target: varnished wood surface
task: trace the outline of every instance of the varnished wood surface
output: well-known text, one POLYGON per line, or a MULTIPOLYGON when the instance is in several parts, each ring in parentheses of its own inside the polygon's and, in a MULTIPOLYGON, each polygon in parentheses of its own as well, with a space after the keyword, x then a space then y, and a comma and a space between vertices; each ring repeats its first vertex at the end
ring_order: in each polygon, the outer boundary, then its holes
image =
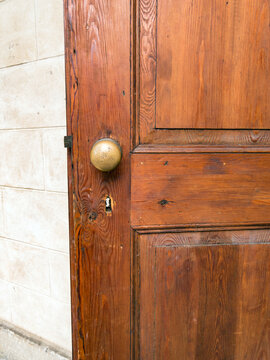
POLYGON ((130 353, 130 241, 129 218, 129 177, 130 97, 130 2, 125 0, 111 2, 100 0, 83 0, 77 1, 65 0, 66 75, 67 91, 67 114, 68 134, 73 136, 73 148, 69 155, 69 179, 71 259, 72 316, 73 334, 73 360, 116 359, 128 360, 130 353), (113 172, 109 174, 99 172, 90 163, 90 150, 94 142, 103 137, 112 137, 120 143, 123 151, 123 156, 120 166, 113 172), (109 215, 105 211, 105 197, 110 195, 113 209, 109 215))
POLYGON ((183 145, 192 146, 196 146, 198 145, 211 147, 218 146, 222 146, 230 148, 234 147, 249 146, 255 147, 258 146, 270 146, 270 130, 208 130, 210 129, 199 130, 193 129, 179 130, 153 129, 144 137, 141 137, 140 145, 162 145, 185 146, 183 145))
MULTIPOLYGON (((138 243, 136 256, 137 262, 137 270, 140 275, 140 286, 137 290, 137 301, 136 316, 138 317, 136 333, 139 339, 140 346, 137 350, 136 359, 172 359, 195 360, 215 359, 252 360, 267 360, 270 356, 269 335, 270 329, 268 320, 270 313, 269 283, 270 277, 269 257, 270 253, 270 244, 252 244, 252 239, 258 242, 265 239, 266 233, 249 234, 250 238, 243 239, 243 235, 231 231, 231 239, 228 233, 205 234, 198 243, 199 234, 142 235, 137 238, 138 243), (209 237, 213 240, 216 235, 216 245, 205 244, 204 241, 209 237), (237 243, 237 239, 247 242, 235 246, 227 243, 237 243)), ((267 236, 269 242, 269 230, 267 236)))
POLYGON ((139 360, 143 359, 188 360, 266 360, 270 359, 269 322, 269 296, 270 183, 269 166, 270 162, 269 97, 269 0, 199 2, 168 0, 113 1, 101 0, 65 0, 65 14, 67 109, 68 135, 73 135, 73 147, 68 154, 69 174, 70 236, 73 345, 73 360, 139 360), (111 137, 119 142, 123 150, 123 158, 117 170, 105 175, 90 165, 90 149, 94 142, 103 137, 111 137), (112 212, 105 213, 105 198, 111 197, 112 212))
POLYGON ((184 230, 180 233, 176 232, 166 233, 158 233, 154 234, 152 233, 140 234, 137 240, 142 239, 149 242, 151 246, 166 247, 193 246, 211 246, 218 245, 222 246, 229 245, 237 245, 260 244, 270 244, 270 229, 247 229, 243 230, 233 229, 228 230, 224 229, 220 230, 213 230, 209 229, 205 231, 201 229, 194 229, 193 231, 189 230, 184 230))
POLYGON ((270 224, 270 174, 269 170, 270 154, 133 154, 132 158, 131 207, 131 222, 132 226, 176 225, 232 225, 270 224))
POLYGON ((177 154, 186 153, 269 153, 270 149, 270 146, 266 145, 267 146, 226 146, 218 145, 220 146, 198 145, 183 145, 151 144, 144 144, 136 147, 133 151, 133 153, 155 154, 159 153, 160 154, 166 154, 179 153, 177 154))
POLYGON ((259 144, 269 144, 270 88, 269 90, 270 61, 269 0, 248 2, 232 0, 228 2, 221 1, 205 3, 201 1, 195 4, 190 0, 181 1, 173 0, 168 1, 140 0, 133 14, 134 24, 134 67, 133 72, 134 76, 133 87, 135 107, 133 129, 134 146, 140 143, 183 144, 246 145, 255 141, 259 144), (253 132, 249 129, 267 129, 253 132), (232 131, 228 129, 238 129, 238 131, 232 131))
POLYGON ((266 0, 236 0, 198 1, 158 0, 157 33, 156 128, 241 128, 270 128, 270 31, 269 27, 270 15, 270 2, 266 0))
POLYGON ((250 2, 233 0, 228 2, 220 0, 214 3, 200 1, 195 4, 190 0, 180 1, 175 0, 147 1, 142 0, 139 7, 140 25, 140 87, 140 121, 143 135, 151 129, 154 122, 156 128, 217 128, 226 129, 269 128, 270 104, 269 82, 270 78, 270 59, 269 0, 258 0, 250 2))
POLYGON ((140 141, 148 135, 155 125, 155 99, 156 59, 156 1, 152 0, 141 0, 136 2, 137 6, 136 9, 137 21, 136 26, 137 42, 132 46, 135 46, 136 51, 135 55, 137 60, 136 63, 136 84, 133 83, 133 88, 136 88, 136 105, 137 109, 135 121, 138 140, 140 141))

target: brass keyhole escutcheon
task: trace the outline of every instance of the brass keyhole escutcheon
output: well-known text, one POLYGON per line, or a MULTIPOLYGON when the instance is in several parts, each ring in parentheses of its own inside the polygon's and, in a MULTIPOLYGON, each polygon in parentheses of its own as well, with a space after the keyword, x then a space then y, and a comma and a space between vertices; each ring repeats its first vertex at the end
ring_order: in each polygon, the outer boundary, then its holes
POLYGON ((91 162, 95 168, 103 172, 108 172, 113 170, 117 167, 121 160, 122 156, 122 150, 119 144, 115 140, 108 138, 104 138, 95 142, 91 150, 90 157, 91 162))

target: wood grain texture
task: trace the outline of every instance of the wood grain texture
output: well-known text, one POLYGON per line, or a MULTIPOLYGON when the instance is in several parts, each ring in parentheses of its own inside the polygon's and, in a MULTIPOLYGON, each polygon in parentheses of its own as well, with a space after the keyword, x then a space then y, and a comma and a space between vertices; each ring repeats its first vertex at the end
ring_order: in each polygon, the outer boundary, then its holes
POLYGON ((270 146, 270 130, 211 130, 207 129, 201 130, 177 130, 153 129, 147 133, 146 137, 141 138, 141 144, 161 145, 178 145, 182 146, 185 145, 190 146, 197 145, 201 145, 210 147, 215 146, 226 146, 229 148, 238 146, 238 147, 251 145, 252 147, 261 146, 270 146))
POLYGON ((136 0, 65 0, 65 14, 67 107, 68 135, 73 135, 73 148, 68 152, 73 346, 73 360, 125 360, 129 359, 204 360, 266 360, 270 359, 269 308, 270 181, 269 76, 269 0, 216 1, 136 0), (123 157, 119 167, 111 173, 100 173, 90 163, 90 150, 95 141, 103 137, 111 137, 119 142, 123 150, 123 157), (162 124, 161 112, 169 114, 168 129, 156 129, 156 118, 162 124), (105 213, 105 198, 111 197, 112 213, 105 213), (192 129, 172 129, 190 121, 192 129), (183 68, 178 68, 178 50, 183 68), (158 91, 169 88, 165 95, 158 91), (180 111, 186 116, 177 116, 180 111))
POLYGON ((157 36, 156 128, 214 128, 230 129, 239 128, 262 129, 270 127, 270 30, 269 26, 270 18, 270 2, 266 0, 255 0, 251 1, 241 0, 199 1, 159 0, 158 5, 157 36))
POLYGON ((153 129, 153 120, 155 120, 156 94, 155 88, 156 70, 156 0, 140 0, 138 3, 138 13, 139 21, 137 30, 139 34, 138 37, 137 50, 138 56, 137 81, 136 85, 139 89, 137 96, 138 100, 138 104, 137 119, 139 123, 137 127, 139 130, 139 136, 141 140, 153 129))
POLYGON ((129 170, 130 126, 129 122, 130 110, 130 2, 123 0, 112 2, 104 0, 65 0, 66 73, 67 93, 67 112, 68 134, 73 136, 73 148, 69 156, 69 171, 71 262, 72 311, 73 323, 73 359, 91 360, 96 359, 128 359, 130 352, 130 259, 129 204, 129 170), (94 142, 101 137, 113 137, 120 143, 123 151, 123 158, 119 167, 112 173, 104 174, 96 170, 90 163, 90 149, 94 142), (105 199, 108 195, 112 198, 113 210, 109 217, 105 211, 105 199))
POLYGON ((137 237, 137 265, 140 276, 140 287, 137 291, 137 305, 136 313, 139 318, 137 333, 140 345, 136 355, 138 359, 170 359, 201 360, 210 359, 265 360, 270 356, 269 335, 270 329, 268 320, 270 313, 269 284, 270 270, 269 263, 270 249, 269 234, 260 232, 256 234, 249 233, 249 239, 242 233, 233 232, 207 233, 198 241, 200 234, 195 233, 191 234, 145 235, 137 237), (268 244, 252 244, 252 240, 258 242, 265 239, 266 235, 268 239, 268 244), (215 245, 204 241, 210 237, 213 241, 216 235, 215 245), (237 245, 237 238, 243 243, 237 245))
POLYGON ((142 0, 137 2, 134 34, 136 39, 133 43, 136 49, 134 57, 134 79, 133 84, 135 109, 134 114, 134 145, 141 143, 203 144, 246 145, 255 139, 258 144, 269 144, 270 88, 269 90, 270 64, 269 1, 226 1, 209 2, 206 6, 203 1, 195 4, 190 0, 181 1, 173 0, 168 1, 142 0), (228 129, 265 129, 265 131, 242 130, 234 131, 228 129), (175 131, 167 131, 170 127, 175 131), (185 130, 175 130, 182 127, 185 130))
POLYGON ((270 154, 133 154, 132 158, 131 209, 131 223, 133 227, 139 226, 170 225, 188 226, 217 225, 239 225, 270 224, 270 174, 269 170, 270 154))
POLYGON ((245 146, 225 146, 221 145, 217 146, 201 145, 185 145, 149 144, 143 144, 136 147, 133 151, 133 153, 155 154, 157 153, 161 154, 184 153, 269 153, 270 149, 270 146, 266 145, 267 146, 251 146, 253 145, 245 146))

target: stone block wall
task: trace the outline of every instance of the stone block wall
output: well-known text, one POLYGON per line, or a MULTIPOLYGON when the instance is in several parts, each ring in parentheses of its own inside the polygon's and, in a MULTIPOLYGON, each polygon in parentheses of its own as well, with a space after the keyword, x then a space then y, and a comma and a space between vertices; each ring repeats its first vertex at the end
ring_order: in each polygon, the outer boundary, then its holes
POLYGON ((63 144, 63 137, 66 132, 65 105, 63 17, 63 0, 1 0, 0 5, 0 229, 0 318, 64 349, 71 351, 70 299, 69 270, 68 218, 66 154, 63 144))

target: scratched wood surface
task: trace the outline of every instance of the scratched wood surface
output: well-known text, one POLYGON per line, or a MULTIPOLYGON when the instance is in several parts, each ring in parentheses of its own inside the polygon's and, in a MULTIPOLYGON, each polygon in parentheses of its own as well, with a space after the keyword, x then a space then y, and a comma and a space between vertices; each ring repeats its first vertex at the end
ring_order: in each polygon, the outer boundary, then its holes
POLYGON ((265 360, 270 357, 269 334, 270 329, 268 320, 270 313, 269 281, 270 277, 269 257, 270 253, 269 230, 250 233, 248 238, 244 232, 224 232, 206 233, 202 236, 198 233, 143 235, 138 237, 137 265, 140 276, 140 287, 137 294, 137 312, 139 318, 137 332, 140 339, 140 346, 137 350, 136 359, 169 359, 198 360, 212 359, 265 360), (257 244, 264 241, 269 243, 257 244))
POLYGON ((139 20, 136 31, 138 32, 138 39, 136 44, 137 48, 137 53, 136 53, 138 65, 137 64, 136 81, 138 84, 139 90, 137 98, 137 117, 136 122, 138 122, 137 127, 137 132, 139 132, 139 141, 141 141, 150 133, 154 126, 155 120, 155 88, 156 66, 156 0, 142 0, 137 2, 138 6, 137 11, 139 20))
MULTIPOLYGON (((201 130, 195 129, 194 130, 188 129, 184 130, 154 129, 154 123, 152 129, 147 132, 145 128, 145 137, 141 136, 140 144, 144 144, 159 145, 157 144, 176 145, 185 145, 189 146, 194 145, 216 146, 223 145, 228 148, 229 152, 231 147, 236 147, 252 146, 254 149, 257 146, 270 146, 270 130, 213 130, 205 129, 201 130)), ((141 128, 144 129, 143 123, 141 128)), ((137 146, 139 143, 135 143, 137 146)))
POLYGON ((73 359, 91 360, 96 359, 128 359, 130 351, 130 235, 128 214, 129 204, 129 142, 130 126, 129 122, 130 104, 130 60, 129 21, 130 8, 129 1, 82 0, 78 1, 65 0, 66 71, 67 95, 67 114, 68 134, 73 136, 73 148, 69 155, 70 231, 71 247, 71 269, 73 344, 73 359), (123 158, 118 169, 109 174, 104 174, 96 170, 90 163, 90 150, 95 140, 104 137, 111 137, 117 139, 123 148, 123 158), (105 212, 105 199, 108 194, 112 198, 113 210, 109 217, 105 212))
POLYGON ((243 128, 255 128, 261 129, 270 127, 270 80, 270 2, 266 0, 255 0, 251 1, 241 0, 196 1, 160 0, 158 4, 157 37, 156 128, 243 128))
MULTIPOLYGON (((266 129, 267 133, 270 123, 270 89, 268 85, 270 78, 270 33, 269 24, 270 4, 268 0, 245 1, 241 0, 200 2, 171 0, 167 1, 141 0, 138 4, 138 31, 137 54, 137 112, 136 129, 139 140, 135 143, 192 143, 201 141, 206 144, 215 140, 231 145, 233 137, 238 143, 249 141, 249 135, 245 138, 245 132, 232 132, 224 129, 266 129), (178 128, 195 130, 174 131, 178 128), (195 129, 204 129, 203 133, 195 129), (165 130, 159 132, 159 127, 165 130)), ((261 132, 259 141, 265 141, 264 132, 261 132)))
POLYGON ((269 169, 270 159, 270 154, 214 154, 132 154, 132 166, 131 197, 132 201, 131 214, 131 222, 133 226, 174 225, 178 226, 183 225, 233 225, 270 224, 270 173, 269 169))
POLYGON ((73 147, 68 152, 73 347, 73 360, 138 360, 142 359, 191 360, 266 360, 270 359, 269 322, 270 303, 269 286, 270 201, 269 56, 269 0, 196 1, 154 0, 64 0, 65 14, 67 109, 67 133, 73 136, 73 147), (100 173, 90 163, 90 149, 94 142, 103 137, 111 137, 119 142, 123 150, 123 158, 118 168, 110 173, 100 173), (112 213, 105 213, 105 199, 109 195, 112 201, 112 213))

